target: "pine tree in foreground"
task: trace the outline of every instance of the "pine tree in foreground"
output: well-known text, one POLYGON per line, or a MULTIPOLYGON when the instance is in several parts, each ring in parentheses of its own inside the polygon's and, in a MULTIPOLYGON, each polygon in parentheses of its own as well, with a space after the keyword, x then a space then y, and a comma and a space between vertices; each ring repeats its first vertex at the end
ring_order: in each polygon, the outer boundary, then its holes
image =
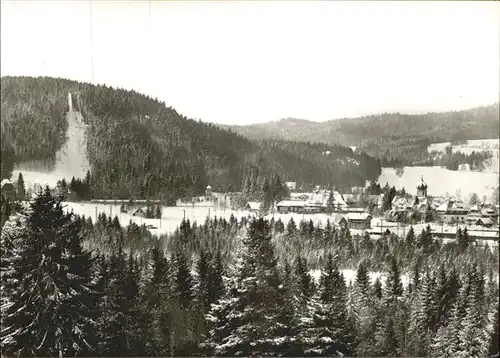
POLYGON ((499 332, 500 325, 499 318, 499 309, 497 304, 496 310, 493 313, 493 318, 491 319, 492 323, 492 331, 490 335, 490 341, 488 351, 488 356, 491 357, 498 356, 499 354, 499 343, 500 339, 499 332))
POLYGON ((151 356, 166 356, 170 355, 171 327, 170 321, 171 305, 172 300, 171 295, 171 276, 169 262, 159 247, 154 247, 151 252, 151 275, 146 283, 142 299, 142 309, 144 313, 144 320, 148 322, 148 326, 143 335, 142 339, 144 340, 146 355, 151 356))
POLYGON ((210 325, 210 330, 207 340, 202 344, 202 348, 220 356, 278 355, 283 345, 288 345, 289 337, 285 336, 287 329, 283 311, 284 296, 277 267, 277 262, 271 240, 269 224, 261 218, 250 222, 248 226, 248 234, 244 241, 244 249, 239 259, 237 277, 229 287, 228 294, 213 305, 208 317, 210 325))
POLYGON ((319 284, 318 294, 309 300, 309 306, 303 319, 305 323, 301 327, 299 338, 301 342, 305 356, 333 356, 352 355, 354 348, 353 328, 348 315, 346 304, 346 288, 343 276, 339 271, 337 265, 334 261, 333 256, 329 253, 325 266, 322 271, 319 284))
POLYGON ((452 310, 448 324, 439 328, 430 347, 429 348, 433 356, 446 357, 456 357, 460 351, 460 339, 459 335, 461 330, 461 323, 466 315, 465 308, 467 300, 465 287, 462 287, 458 298, 454 304, 452 310))
POLYGON ((24 179, 22 173, 20 172, 18 176, 18 179, 16 183, 16 199, 19 200, 25 200, 26 198, 26 191, 24 179))
POLYGON ((436 308, 434 289, 434 278, 427 271, 420 285, 414 305, 414 309, 411 327, 413 354, 417 356, 424 356, 428 355, 428 351, 436 324, 436 318, 435 306, 436 308))
POLYGON ((17 289, 10 291, 9 304, 3 316, 1 339, 3 355, 12 356, 90 356, 96 351, 95 323, 91 305, 96 299, 90 275, 90 255, 82 249, 81 227, 76 224, 71 215, 64 213, 61 203, 52 197, 48 188, 31 203, 29 210, 25 214, 25 227, 21 230, 9 231, 7 226, 2 232, 2 237, 9 236, 15 248, 13 254, 2 262, 2 282, 16 283, 17 289))
POLYGON ((468 296, 465 320, 462 320, 461 325, 461 329, 459 335, 460 342, 457 357, 463 358, 470 357, 486 357, 488 353, 488 347, 490 339, 489 335, 487 331, 485 319, 481 311, 480 303, 478 303, 478 298, 479 294, 477 288, 473 286, 468 296))

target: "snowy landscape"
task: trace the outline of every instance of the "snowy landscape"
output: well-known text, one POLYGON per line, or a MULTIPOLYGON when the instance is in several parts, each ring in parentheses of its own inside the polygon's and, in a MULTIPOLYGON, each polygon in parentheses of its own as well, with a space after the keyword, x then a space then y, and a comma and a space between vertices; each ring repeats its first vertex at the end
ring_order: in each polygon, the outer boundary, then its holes
POLYGON ((403 168, 403 174, 398 176, 398 169, 394 168, 382 168, 382 173, 377 182, 384 186, 386 183, 399 189, 404 188, 408 193, 416 194, 416 184, 424 177, 429 186, 429 195, 436 196, 455 196, 459 195, 463 200, 467 200, 472 193, 476 193, 480 197, 486 196, 487 198, 491 198, 492 193, 498 186, 500 177, 498 173, 488 172, 478 172, 452 171, 442 167, 435 167, 415 166, 409 167, 407 166, 403 168))
POLYGON ((500 131, 498 59, 499 2, 278 2, 76 1, 70 2, 5 0, 1 2, 2 40, 0 180, 0 357, 475 357, 499 357, 500 139, 489 139, 500 131))

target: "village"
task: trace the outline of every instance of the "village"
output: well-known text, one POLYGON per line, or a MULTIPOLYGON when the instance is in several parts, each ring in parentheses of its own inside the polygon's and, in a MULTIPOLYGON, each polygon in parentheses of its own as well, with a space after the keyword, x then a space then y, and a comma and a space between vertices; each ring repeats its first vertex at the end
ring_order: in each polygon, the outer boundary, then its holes
MULTIPOLYGON (((409 226, 419 227, 429 225, 436 237, 453 238, 458 228, 467 228, 472 235, 484 239, 498 238, 498 232, 499 204, 494 205, 484 199, 473 205, 467 205, 464 201, 452 196, 444 197, 435 197, 428 195, 428 187, 422 176, 421 182, 416 184, 417 194, 413 196, 409 194, 401 195, 395 195, 392 199, 388 208, 384 208, 384 194, 374 195, 364 194, 365 188, 352 188, 353 193, 343 194, 336 191, 317 187, 313 193, 306 193, 296 192, 296 182, 285 182, 290 191, 290 197, 277 203, 270 209, 270 213, 287 214, 300 214, 304 216, 308 214, 327 214, 331 223, 339 227, 345 227, 355 231, 366 231, 373 235, 378 235, 389 232, 393 232, 399 236, 405 233, 405 228, 409 226)), ((251 201, 247 203, 245 209, 256 214, 262 212, 262 202, 251 201)))
MULTIPOLYGON (((399 237, 404 236, 411 226, 420 231, 429 225, 434 236, 449 239, 454 239, 458 230, 467 228, 470 236, 478 239, 499 241, 499 205, 490 203, 484 198, 473 205, 468 204, 454 196, 444 197, 432 196, 428 194, 429 189, 422 176, 421 182, 416 183, 416 196, 404 192, 394 193, 388 204, 387 192, 376 195, 367 193, 368 187, 352 188, 350 193, 342 193, 317 186, 313 192, 298 191, 296 182, 286 182, 288 196, 266 208, 258 201, 248 201, 243 207, 235 205, 232 199, 239 193, 225 193, 213 192, 211 185, 207 186, 204 195, 187 199, 179 199, 172 208, 162 200, 111 200, 91 199, 89 205, 107 205, 113 204, 120 207, 114 213, 126 216, 141 223, 146 223, 146 228, 155 232, 165 219, 165 209, 184 211, 182 218, 186 219, 186 208, 207 209, 205 216, 218 215, 231 215, 270 216, 280 218, 286 222, 293 217, 297 220, 310 220, 324 222, 329 219, 331 225, 340 228, 348 228, 355 236, 367 232, 372 238, 391 233, 399 237)), ((1 182, 2 196, 16 198, 16 184, 5 179, 1 182)), ((62 195, 60 184, 52 189, 53 195, 62 195)), ((36 191, 35 187, 26 194, 26 199, 36 191)), ((177 223, 163 223, 171 227, 177 223)), ((114 210, 110 207, 109 216, 114 210)))

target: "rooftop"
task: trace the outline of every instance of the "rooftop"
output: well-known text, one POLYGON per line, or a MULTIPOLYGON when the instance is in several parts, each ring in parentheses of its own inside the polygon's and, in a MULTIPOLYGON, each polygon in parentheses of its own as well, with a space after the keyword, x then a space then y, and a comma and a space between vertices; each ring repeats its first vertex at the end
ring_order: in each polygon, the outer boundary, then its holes
POLYGON ((8 184, 12 185, 11 181, 8 179, 3 179, 1 182, 1 187, 4 187, 4 185, 10 185, 8 184))
POLYGON ((293 207, 305 206, 306 202, 302 200, 284 200, 278 203, 277 202, 277 206, 295 206, 293 207))
POLYGON ((367 220, 369 217, 370 219, 372 218, 370 214, 368 213, 347 213, 347 217, 349 221, 354 220, 367 220))
POLYGON ((252 210, 259 210, 261 205, 261 204, 262 203, 258 202, 249 201, 247 204, 248 207, 252 210))

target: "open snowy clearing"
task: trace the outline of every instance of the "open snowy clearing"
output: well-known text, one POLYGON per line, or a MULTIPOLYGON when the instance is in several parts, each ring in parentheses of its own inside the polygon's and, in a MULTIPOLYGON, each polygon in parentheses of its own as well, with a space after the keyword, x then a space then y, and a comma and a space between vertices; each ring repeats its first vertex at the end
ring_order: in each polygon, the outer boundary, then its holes
POLYGON ((442 167, 413 166, 415 167, 404 167, 404 173, 399 177, 395 168, 382 168, 382 173, 377 181, 382 186, 387 183, 397 189, 405 188, 406 192, 415 195, 417 186, 423 177, 428 186, 428 194, 432 196, 439 196, 456 195, 459 191, 462 198, 467 200, 472 193, 477 193, 481 199, 484 196, 491 198, 494 190, 499 184, 499 173, 452 171, 442 167))

